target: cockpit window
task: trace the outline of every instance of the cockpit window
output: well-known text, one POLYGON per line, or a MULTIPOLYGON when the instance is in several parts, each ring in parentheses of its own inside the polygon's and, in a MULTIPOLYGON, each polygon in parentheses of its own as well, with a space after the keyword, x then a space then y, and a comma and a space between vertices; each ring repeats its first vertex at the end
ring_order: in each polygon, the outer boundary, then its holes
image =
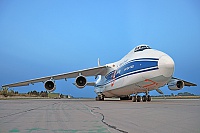
POLYGON ((142 51, 146 49, 151 49, 149 46, 145 45, 139 45, 141 46, 137 46, 134 51, 135 52, 142 51))

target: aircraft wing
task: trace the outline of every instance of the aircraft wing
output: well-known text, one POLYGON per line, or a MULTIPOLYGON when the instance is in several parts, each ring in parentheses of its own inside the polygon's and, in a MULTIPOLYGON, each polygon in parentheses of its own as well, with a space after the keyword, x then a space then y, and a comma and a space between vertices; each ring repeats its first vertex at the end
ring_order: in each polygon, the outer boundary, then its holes
POLYGON ((188 87, 193 86, 198 86, 196 84, 186 81, 184 81, 184 80, 173 77, 171 78, 174 79, 175 79, 183 81, 185 86, 190 86, 188 87))
POLYGON ((20 82, 4 85, 2 85, 2 87, 6 87, 11 88, 9 87, 25 86, 29 86, 27 85, 32 84, 40 82, 44 82, 51 79, 56 80, 62 79, 75 78, 81 74, 81 75, 86 76, 90 76, 105 75, 107 71, 108 67, 106 66, 101 66, 97 67, 81 70, 71 72, 67 73, 60 74, 56 75, 49 76, 33 79, 20 82))

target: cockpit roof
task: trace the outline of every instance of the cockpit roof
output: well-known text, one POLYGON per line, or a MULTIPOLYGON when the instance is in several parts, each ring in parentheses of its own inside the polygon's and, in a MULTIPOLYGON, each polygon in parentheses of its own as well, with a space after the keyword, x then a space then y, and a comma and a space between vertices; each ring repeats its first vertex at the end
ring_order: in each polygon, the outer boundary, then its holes
POLYGON ((152 49, 147 45, 144 44, 140 45, 134 48, 134 52, 142 51, 146 49, 152 49))

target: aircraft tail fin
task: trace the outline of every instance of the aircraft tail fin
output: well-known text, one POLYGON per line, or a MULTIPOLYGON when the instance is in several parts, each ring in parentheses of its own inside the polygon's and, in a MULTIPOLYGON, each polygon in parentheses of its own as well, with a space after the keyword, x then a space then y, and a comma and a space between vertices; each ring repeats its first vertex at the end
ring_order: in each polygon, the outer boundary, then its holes
POLYGON ((98 57, 98 66, 102 66, 100 64, 100 59, 98 57))

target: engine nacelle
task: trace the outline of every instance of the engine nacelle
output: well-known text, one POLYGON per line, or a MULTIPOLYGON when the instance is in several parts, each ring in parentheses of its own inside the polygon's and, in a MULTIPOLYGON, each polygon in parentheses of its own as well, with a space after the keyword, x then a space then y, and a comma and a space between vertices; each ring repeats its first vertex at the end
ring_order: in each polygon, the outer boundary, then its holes
POLYGON ((52 80, 47 80, 44 84, 45 89, 50 92, 54 91, 56 88, 55 82, 52 80))
POLYGON ((184 82, 180 80, 174 79, 172 79, 168 84, 168 88, 171 90, 179 90, 183 88, 184 86, 184 82))
POLYGON ((75 84, 77 88, 81 88, 80 89, 85 87, 87 83, 87 80, 84 76, 80 75, 82 76, 78 76, 75 81, 75 84))

